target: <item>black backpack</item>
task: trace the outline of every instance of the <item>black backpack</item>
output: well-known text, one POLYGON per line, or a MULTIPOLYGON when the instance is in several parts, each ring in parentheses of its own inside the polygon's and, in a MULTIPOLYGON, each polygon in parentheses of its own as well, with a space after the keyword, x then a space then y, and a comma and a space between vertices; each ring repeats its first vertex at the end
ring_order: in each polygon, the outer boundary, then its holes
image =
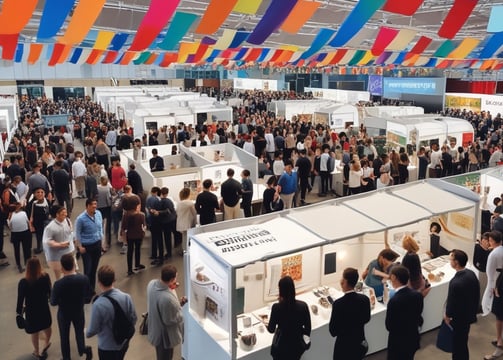
POLYGON ((135 332, 135 328, 134 325, 127 316, 117 301, 111 297, 107 295, 102 295, 106 298, 113 304, 114 310, 114 316, 113 320, 112 329, 114 339, 117 344, 122 344, 126 341, 132 338, 135 332))

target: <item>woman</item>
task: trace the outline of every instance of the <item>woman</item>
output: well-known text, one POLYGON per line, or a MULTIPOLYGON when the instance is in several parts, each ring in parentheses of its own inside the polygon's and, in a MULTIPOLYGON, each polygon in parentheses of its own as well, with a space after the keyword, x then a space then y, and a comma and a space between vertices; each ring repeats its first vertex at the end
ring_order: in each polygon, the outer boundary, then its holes
POLYGON ((14 212, 10 213, 7 222, 8 226, 11 231, 11 243, 13 244, 16 264, 20 273, 24 272, 24 269, 21 264, 20 257, 20 244, 22 246, 25 265, 31 254, 31 250, 32 236, 29 227, 29 221, 26 212, 22 211, 21 203, 17 202, 15 205, 16 207, 14 212))
POLYGON ((75 249, 73 235, 73 227, 71 222, 67 215, 67 211, 65 207, 57 205, 50 210, 54 218, 45 228, 43 235, 43 243, 46 259, 49 266, 53 271, 57 281, 62 275, 62 270, 60 260, 62 256, 69 253, 73 253, 75 249))
POLYGON ((404 184, 408 182, 409 180, 409 174, 408 167, 410 162, 408 156, 405 152, 404 152, 399 155, 398 171, 399 175, 399 184, 404 184))
POLYGON ((134 274, 132 266, 133 250, 135 257, 135 266, 134 270, 138 271, 146 268, 140 263, 141 255, 141 246, 142 240, 145 234, 146 225, 145 214, 138 209, 131 211, 125 211, 122 219, 121 234, 125 245, 127 245, 127 269, 128 267, 127 275, 130 276, 134 274))
POLYGON ((295 286, 294 282, 290 276, 286 276, 279 280, 279 302, 273 304, 269 323, 266 329, 271 333, 278 331, 282 334, 279 337, 279 343, 276 351, 271 350, 274 360, 296 360, 300 359, 305 350, 303 335, 310 336, 311 330, 311 322, 309 309, 306 303, 295 299, 295 286))
POLYGON ((362 274, 365 284, 373 288, 377 299, 380 301, 383 297, 384 287, 383 283, 388 279, 388 274, 393 264, 399 255, 391 249, 383 249, 378 255, 377 259, 372 260, 369 264, 367 268, 362 274))
POLYGON ((374 178, 375 178, 374 173, 374 169, 370 166, 369 165, 369 160, 365 159, 361 159, 362 175, 362 192, 366 192, 371 191, 375 189, 374 178))
POLYGON ((112 167, 110 171, 110 181, 112 188, 116 191, 121 191, 127 183, 127 179, 125 171, 121 166, 120 161, 120 159, 116 158, 115 157, 112 161, 112 167))
POLYGON ((37 245, 34 252, 37 254, 42 252, 42 245, 43 235, 44 229, 47 224, 49 220, 49 216, 50 206, 48 201, 45 196, 45 192, 43 188, 36 188, 33 193, 33 198, 28 204, 27 208, 27 212, 29 215, 30 227, 30 231, 36 235, 36 241, 37 245))
POLYGON ((390 170, 390 175, 393 180, 393 184, 399 184, 400 179, 398 167, 400 160, 398 153, 394 150, 391 150, 389 157, 391 165, 390 170))
POLYGON ((279 211, 283 209, 283 204, 280 198, 279 194, 277 190, 277 179, 275 176, 271 176, 267 181, 267 187, 263 193, 263 209, 264 213, 270 213, 275 211, 279 211))
POLYGON ((177 212, 176 229, 177 231, 182 233, 182 248, 181 253, 187 249, 187 230, 196 226, 197 214, 193 201, 189 199, 191 192, 190 188, 185 187, 180 191, 179 195, 180 201, 177 206, 176 211, 177 212))
POLYGON ((104 231, 103 232, 106 236, 103 237, 102 242, 102 251, 105 252, 109 249, 111 242, 111 217, 112 195, 112 188, 108 182, 108 178, 105 176, 101 176, 99 185, 97 187, 97 209, 101 212, 103 220, 104 231))
POLYGON ((425 296, 427 295, 430 289, 425 280, 422 274, 420 257, 417 254, 419 247, 417 243, 410 235, 406 235, 402 241, 402 246, 407 252, 404 256, 402 260, 402 265, 406 267, 409 271, 410 276, 408 284, 410 288, 420 292, 425 296))
POLYGON ((349 182, 348 181, 349 190, 349 194, 351 195, 355 194, 359 194, 361 191, 363 172, 361 168, 360 161, 354 159, 350 161, 349 182))
POLYGON ((50 340, 52 332, 51 326, 52 320, 48 302, 50 297, 51 289, 51 282, 48 274, 44 273, 38 258, 34 257, 28 259, 25 277, 19 281, 18 289, 16 313, 20 315, 25 313, 25 332, 31 335, 31 339, 34 349, 33 356, 38 359, 47 359, 47 351, 51 344, 50 340), (39 333, 43 331, 45 339, 42 351, 39 350, 39 333))

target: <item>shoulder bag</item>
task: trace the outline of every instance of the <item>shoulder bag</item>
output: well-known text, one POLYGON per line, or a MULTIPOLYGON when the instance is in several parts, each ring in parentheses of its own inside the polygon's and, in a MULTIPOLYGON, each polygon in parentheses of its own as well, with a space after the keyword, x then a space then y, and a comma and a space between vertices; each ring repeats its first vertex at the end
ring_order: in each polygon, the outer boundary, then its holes
POLYGON ((273 357, 278 357, 280 354, 280 347, 281 335, 281 331, 279 327, 277 327, 274 334, 271 346, 271 352, 270 352, 273 357))

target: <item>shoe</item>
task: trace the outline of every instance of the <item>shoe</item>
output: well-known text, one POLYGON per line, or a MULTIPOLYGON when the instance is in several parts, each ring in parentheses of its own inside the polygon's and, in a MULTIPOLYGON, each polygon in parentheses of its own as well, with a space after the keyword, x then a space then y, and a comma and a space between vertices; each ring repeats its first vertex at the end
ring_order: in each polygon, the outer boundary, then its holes
POLYGON ((158 260, 156 259, 152 261, 149 263, 152 265, 158 265, 158 260))
POLYGON ((120 251, 120 254, 126 254, 127 252, 127 246, 125 245, 123 245, 120 251))
POLYGON ((86 346, 85 349, 84 354, 86 355, 85 360, 92 360, 93 356, 92 347, 88 346, 86 346))
POLYGON ((172 257, 171 256, 170 254, 165 254, 164 257, 164 259, 168 259, 172 257))
POLYGON ((26 270, 20 265, 18 265, 18 269, 19 273, 22 273, 26 270))
POLYGON ((2 263, 1 262, 0 266, 3 267, 10 265, 9 262, 6 261, 2 263))
POLYGON ((491 344, 495 347, 500 348, 498 349, 503 349, 503 345, 499 345, 497 344, 497 340, 493 340, 492 342, 491 340, 491 344))
POLYGON ((149 258, 150 260, 154 260, 158 258, 155 256, 150 256, 149 258))
POLYGON ((34 253, 37 254, 39 254, 43 252, 43 249, 37 249, 39 248, 35 249, 34 248, 34 253))
POLYGON ((142 270, 145 269, 145 266, 141 264, 137 266, 133 269, 136 271, 142 270))
POLYGON ((41 356, 44 356, 42 357, 47 358, 48 354, 47 353, 48 350, 52 344, 50 342, 42 349, 41 356))
POLYGON ((133 271, 128 271, 127 274, 127 276, 131 276, 135 274, 133 271))

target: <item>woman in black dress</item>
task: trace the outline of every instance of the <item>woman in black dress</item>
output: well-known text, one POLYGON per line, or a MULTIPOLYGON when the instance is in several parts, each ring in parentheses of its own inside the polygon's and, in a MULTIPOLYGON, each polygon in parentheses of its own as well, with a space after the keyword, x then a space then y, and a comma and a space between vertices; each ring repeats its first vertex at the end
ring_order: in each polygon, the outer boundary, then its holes
POLYGON ((39 359, 47 359, 47 351, 51 344, 50 340, 52 332, 51 326, 52 320, 48 302, 50 297, 51 289, 51 282, 48 274, 44 273, 38 258, 32 256, 27 263, 25 277, 19 281, 16 313, 21 314, 25 313, 26 325, 25 329, 26 333, 30 334, 34 349, 33 356, 39 359), (45 340, 43 349, 39 352, 39 339, 40 331, 44 333, 45 340))
POLYGON ((295 299, 295 286, 294 282, 290 276, 285 276, 279 282, 279 302, 273 304, 269 323, 267 329, 271 334, 276 331, 280 331, 278 348, 275 350, 272 346, 271 354, 274 360, 299 360, 305 350, 303 335, 310 336, 311 330, 311 322, 309 309, 306 303, 295 299))

